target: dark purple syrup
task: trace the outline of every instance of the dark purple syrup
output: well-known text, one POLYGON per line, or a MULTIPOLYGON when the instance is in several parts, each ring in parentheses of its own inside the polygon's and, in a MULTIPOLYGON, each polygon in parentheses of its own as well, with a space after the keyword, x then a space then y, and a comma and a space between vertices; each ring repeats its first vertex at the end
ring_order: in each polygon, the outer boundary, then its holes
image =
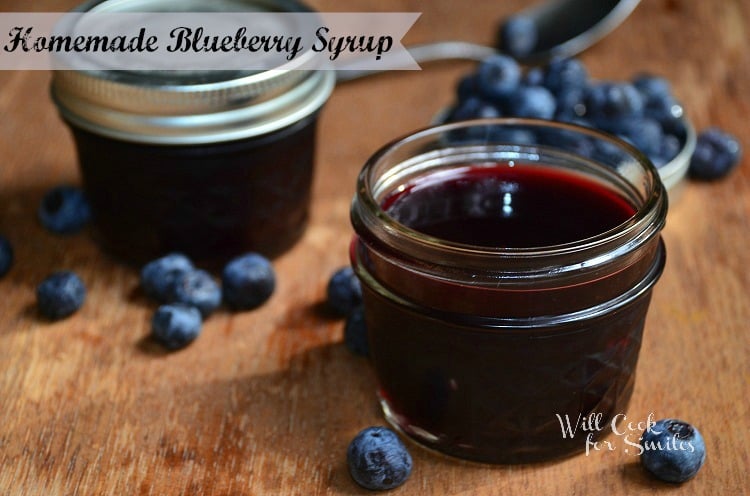
POLYGON ((419 179, 385 201, 383 207, 392 217, 411 228, 431 236, 457 243, 486 247, 521 248, 548 246, 579 241, 608 231, 630 218, 635 212, 633 206, 614 192, 589 179, 536 166, 499 164, 491 166, 470 166, 445 172, 438 172, 419 179))

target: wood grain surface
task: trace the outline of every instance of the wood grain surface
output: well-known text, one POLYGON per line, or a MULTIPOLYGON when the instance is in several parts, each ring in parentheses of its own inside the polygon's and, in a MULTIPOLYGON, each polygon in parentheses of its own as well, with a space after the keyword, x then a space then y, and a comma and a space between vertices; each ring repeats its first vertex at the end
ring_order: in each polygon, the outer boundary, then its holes
MULTIPOLYGON (((167 354, 147 338, 154 305, 139 293, 136 272, 109 259, 85 233, 65 238, 44 232, 34 214, 44 192, 58 183, 80 183, 72 141, 48 96, 49 72, 0 72, 0 230, 16 247, 16 264, 0 282, 0 495, 283 495, 370 494, 351 481, 345 465, 346 444, 362 428, 384 422, 376 404, 374 375, 367 361, 349 353, 342 344, 342 323, 321 312, 325 283, 333 270, 347 263, 347 246, 351 233, 348 211, 356 174, 368 156, 386 141, 427 124, 438 110, 450 102, 457 77, 474 67, 466 62, 435 64, 420 72, 396 72, 339 86, 322 113, 311 223, 302 241, 274 262, 280 283, 270 302, 256 311, 241 313, 219 312, 209 318, 199 339, 183 351, 167 354), (40 320, 35 309, 34 286, 58 268, 78 271, 90 291, 85 306, 76 315, 54 324, 40 320)), ((410 444, 415 470, 406 484, 391 494, 479 495, 504 494, 747 494, 750 489, 750 387, 750 269, 750 0, 644 0, 623 26, 581 56, 594 78, 624 79, 644 70, 667 76, 698 130, 716 124, 739 136, 748 152, 743 164, 728 179, 713 183, 689 182, 671 207, 664 235, 669 257, 665 271, 655 290, 647 322, 634 395, 626 414, 633 421, 674 416, 693 422, 705 435, 708 462, 694 480, 682 485, 663 484, 647 476, 621 441, 615 451, 595 451, 554 463, 516 466, 484 466, 437 455, 410 444)), ((328 11, 409 11, 423 14, 405 40, 410 43, 452 39, 492 43, 496 21, 524 6, 524 1, 315 0, 310 4, 328 11)), ((75 5, 76 0, 3 0, 3 11, 63 11, 75 5)))

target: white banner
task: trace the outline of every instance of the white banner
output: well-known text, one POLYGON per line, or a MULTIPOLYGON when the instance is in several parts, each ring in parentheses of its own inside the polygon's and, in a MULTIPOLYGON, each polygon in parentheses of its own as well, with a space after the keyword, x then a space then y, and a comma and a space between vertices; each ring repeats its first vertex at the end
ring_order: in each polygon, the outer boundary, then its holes
POLYGON ((415 70, 421 69, 400 41, 419 16, 419 13, 262 13, 254 12, 98 13, 0 13, 0 70, 52 70, 56 69, 99 70, 252 70, 285 69, 380 70, 402 69, 415 70))

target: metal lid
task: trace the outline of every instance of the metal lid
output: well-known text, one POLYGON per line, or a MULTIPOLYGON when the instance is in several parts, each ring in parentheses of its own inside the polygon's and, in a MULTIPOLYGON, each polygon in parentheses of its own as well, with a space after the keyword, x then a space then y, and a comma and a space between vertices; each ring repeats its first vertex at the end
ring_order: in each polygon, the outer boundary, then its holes
MULTIPOLYGON (((63 118, 74 125, 94 133, 128 141, 157 144, 197 144, 246 138, 266 134, 293 124, 317 111, 329 97, 334 87, 335 73, 329 70, 303 70, 294 68, 296 64, 287 64, 282 68, 263 71, 152 71, 58 70, 53 72, 51 94, 63 118)), ((134 11, 215 11, 308 12, 309 8, 293 0, 183 0, 177 3, 169 0, 92 0, 80 6, 77 11, 129 12, 134 11)), ((298 64, 307 63, 302 53, 298 64)))

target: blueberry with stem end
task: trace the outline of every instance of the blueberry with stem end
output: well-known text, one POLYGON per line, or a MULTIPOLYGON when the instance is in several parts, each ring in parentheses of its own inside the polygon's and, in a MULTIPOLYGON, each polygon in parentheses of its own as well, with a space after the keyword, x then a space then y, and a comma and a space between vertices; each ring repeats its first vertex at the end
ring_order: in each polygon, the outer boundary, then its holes
POLYGON ((662 419, 647 428, 642 435, 640 441, 641 452, 640 456, 642 464, 646 470, 659 479, 669 482, 680 483, 688 480, 695 476, 704 463, 706 454, 704 441, 699 431, 693 426, 686 422, 676 419, 662 419))
POLYGON ((347 460, 350 474, 359 485, 369 490, 388 490, 402 485, 410 475, 412 467, 412 458, 408 451, 394 431, 384 427, 377 426, 367 428, 361 431, 350 443, 347 450, 347 460))
POLYGON ((91 220, 91 210, 89 204, 82 191, 78 188, 71 186, 58 186, 45 193, 37 212, 39 220, 43 227, 56 234, 72 234, 81 230, 91 220))
POLYGON ((521 78, 521 69, 518 63, 512 58, 508 56, 498 54, 488 57, 480 63, 477 72, 477 85, 481 96, 496 105, 501 105, 506 101, 519 85, 521 78))

